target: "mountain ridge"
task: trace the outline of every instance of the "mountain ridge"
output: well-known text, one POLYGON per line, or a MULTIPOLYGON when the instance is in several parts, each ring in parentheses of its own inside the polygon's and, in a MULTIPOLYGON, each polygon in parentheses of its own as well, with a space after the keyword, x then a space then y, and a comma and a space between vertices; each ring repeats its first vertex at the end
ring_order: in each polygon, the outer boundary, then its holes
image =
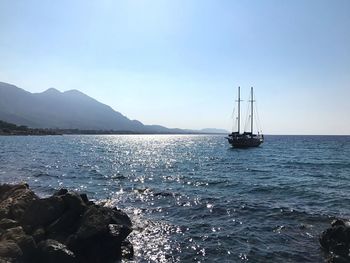
POLYGON ((148 131, 148 128, 140 122, 134 122, 119 112, 114 110, 109 106, 100 102, 77 90, 71 90, 63 92, 53 88, 51 88, 40 93, 31 93, 11 84, 0 82, 0 119, 14 123, 34 128, 49 128, 106 130, 123 130, 139 132, 144 130, 148 131))
POLYGON ((159 125, 146 125, 138 120, 132 120, 108 105, 104 104, 76 89, 61 92, 55 88, 51 88, 39 93, 32 93, 27 91, 12 84, 0 82, 0 119, 12 123, 19 125, 24 125, 32 128, 51 129, 69 129, 92 130, 109 130, 142 133, 207 133, 208 131, 198 131, 186 129, 169 128, 159 125))

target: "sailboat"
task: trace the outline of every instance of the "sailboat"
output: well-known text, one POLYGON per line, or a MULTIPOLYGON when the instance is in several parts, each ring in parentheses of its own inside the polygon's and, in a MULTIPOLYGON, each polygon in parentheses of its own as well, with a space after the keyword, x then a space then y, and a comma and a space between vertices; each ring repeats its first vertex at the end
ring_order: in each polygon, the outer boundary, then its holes
POLYGON ((240 148, 257 147, 264 142, 264 136, 258 132, 258 134, 254 134, 253 131, 254 113, 253 106, 254 102, 253 91, 253 87, 251 87, 251 97, 249 101, 250 103, 250 132, 245 132, 241 133, 240 130, 240 117, 241 119, 240 112, 240 105, 241 101, 240 96, 240 87, 238 87, 238 118, 237 116, 238 124, 238 130, 229 134, 227 138, 229 143, 234 147, 236 148, 240 148))

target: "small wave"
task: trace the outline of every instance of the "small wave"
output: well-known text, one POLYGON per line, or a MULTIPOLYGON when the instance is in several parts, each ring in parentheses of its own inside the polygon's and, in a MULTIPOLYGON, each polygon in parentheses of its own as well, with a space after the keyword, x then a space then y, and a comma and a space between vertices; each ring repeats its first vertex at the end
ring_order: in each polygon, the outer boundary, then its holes
POLYGON ((39 172, 35 173, 31 176, 36 177, 49 177, 60 178, 58 177, 60 176, 51 174, 44 172, 39 172))
POLYGON ((310 167, 314 167, 320 169, 320 167, 324 167, 339 168, 350 168, 350 163, 344 163, 330 162, 326 162, 326 160, 325 160, 321 162, 312 162, 294 161, 288 161, 283 164, 287 165, 288 167, 303 166, 310 167))
POLYGON ((272 170, 268 170, 258 169, 254 168, 256 169, 252 168, 248 168, 247 170, 252 172, 261 173, 269 173, 274 172, 272 170))

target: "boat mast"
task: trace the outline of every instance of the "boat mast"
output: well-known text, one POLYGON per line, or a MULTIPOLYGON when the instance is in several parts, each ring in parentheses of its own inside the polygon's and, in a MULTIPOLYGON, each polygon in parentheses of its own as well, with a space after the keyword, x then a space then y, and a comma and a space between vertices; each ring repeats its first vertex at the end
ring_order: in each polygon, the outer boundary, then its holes
POLYGON ((238 135, 240 132, 240 100, 241 102, 240 97, 240 87, 238 87, 238 135))
POLYGON ((253 87, 251 87, 251 102, 250 100, 251 104, 251 133, 253 136, 253 101, 254 103, 253 96, 253 87))

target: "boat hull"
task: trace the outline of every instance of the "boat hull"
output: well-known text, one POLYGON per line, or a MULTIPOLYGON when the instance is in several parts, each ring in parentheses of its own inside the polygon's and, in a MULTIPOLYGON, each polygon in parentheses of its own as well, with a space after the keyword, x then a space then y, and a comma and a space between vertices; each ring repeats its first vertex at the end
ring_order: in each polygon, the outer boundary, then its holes
POLYGON ((229 136, 228 141, 233 147, 238 148, 243 148, 256 147, 260 146, 263 142, 263 138, 259 137, 247 137, 249 138, 243 137, 230 137, 229 136))

